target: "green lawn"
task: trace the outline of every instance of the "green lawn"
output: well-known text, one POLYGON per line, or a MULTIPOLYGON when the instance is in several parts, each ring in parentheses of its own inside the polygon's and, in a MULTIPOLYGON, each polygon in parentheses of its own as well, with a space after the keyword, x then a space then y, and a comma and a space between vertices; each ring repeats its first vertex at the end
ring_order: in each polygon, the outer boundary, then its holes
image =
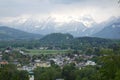
POLYGON ((69 52, 67 51, 69 50, 43 50, 33 49, 29 49, 27 50, 28 54, 33 55, 46 54, 59 54, 57 53, 62 54, 69 52))

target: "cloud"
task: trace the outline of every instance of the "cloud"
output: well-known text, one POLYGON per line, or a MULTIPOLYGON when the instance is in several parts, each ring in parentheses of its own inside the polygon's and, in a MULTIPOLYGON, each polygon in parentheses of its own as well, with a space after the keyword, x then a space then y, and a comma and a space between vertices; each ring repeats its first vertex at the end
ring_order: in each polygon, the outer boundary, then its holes
POLYGON ((84 0, 51 0, 51 2, 61 4, 69 4, 76 3, 84 0))
POLYGON ((0 19, 3 19, 7 17, 17 17, 22 15, 43 16, 51 16, 59 18, 69 17, 71 16, 75 18, 77 17, 89 15, 93 17, 96 20, 101 21, 106 19, 112 16, 120 16, 120 11, 119 9, 117 0, 99 0, 101 1, 95 0, 0 0, 0 19))

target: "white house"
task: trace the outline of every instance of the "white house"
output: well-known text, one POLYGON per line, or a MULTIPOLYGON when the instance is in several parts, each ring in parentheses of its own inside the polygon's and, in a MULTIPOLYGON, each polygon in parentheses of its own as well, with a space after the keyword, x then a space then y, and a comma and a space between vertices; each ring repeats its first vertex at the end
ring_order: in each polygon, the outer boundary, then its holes
POLYGON ((88 60, 85 64, 86 66, 91 65, 93 66, 97 64, 96 63, 92 61, 88 60))

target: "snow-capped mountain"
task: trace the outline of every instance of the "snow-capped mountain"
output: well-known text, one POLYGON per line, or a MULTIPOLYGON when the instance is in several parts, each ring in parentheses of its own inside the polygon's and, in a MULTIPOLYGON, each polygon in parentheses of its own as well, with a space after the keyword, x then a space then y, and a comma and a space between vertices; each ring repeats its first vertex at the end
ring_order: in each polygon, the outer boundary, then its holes
POLYGON ((106 21, 98 24, 98 23, 95 22, 93 18, 89 17, 84 17, 77 19, 75 19, 71 17, 69 21, 67 22, 56 22, 56 18, 50 17, 49 17, 45 19, 35 19, 30 17, 28 18, 17 18, 11 21, 7 22, 0 23, 0 24, 8 26, 12 26, 10 27, 21 30, 32 33, 42 34, 44 35, 52 33, 59 33, 57 32, 64 33, 69 33, 76 37, 85 36, 94 36, 92 35, 97 33, 106 27, 111 25, 117 22, 119 18, 113 17, 106 21))
POLYGON ((18 29, 29 32, 40 34, 46 35, 46 34, 59 32, 64 33, 70 33, 75 36, 88 36, 86 35, 90 36, 86 33, 84 33, 87 29, 97 23, 92 19, 88 18, 84 18, 76 20, 71 18, 72 19, 68 22, 57 22, 56 23, 55 18, 49 17, 43 20, 38 20, 31 18, 23 19, 25 18, 19 18, 14 20, 10 22, 1 23, 4 25, 9 26, 11 26, 13 28, 18 29))
POLYGON ((95 37, 107 38, 114 39, 120 39, 120 19, 117 20, 119 21, 113 22, 115 23, 108 25, 110 26, 107 26, 100 31, 93 35, 95 37))
MULTIPOLYGON (((98 24, 94 24, 93 26, 88 29, 88 28, 82 33, 85 34, 85 33, 89 35, 87 36, 91 36, 94 35, 99 32, 101 31, 106 27, 118 22, 119 20, 120 22, 120 18, 112 17, 111 18, 105 21, 98 24)), ((97 36, 96 35, 96 37, 97 37, 97 36)))

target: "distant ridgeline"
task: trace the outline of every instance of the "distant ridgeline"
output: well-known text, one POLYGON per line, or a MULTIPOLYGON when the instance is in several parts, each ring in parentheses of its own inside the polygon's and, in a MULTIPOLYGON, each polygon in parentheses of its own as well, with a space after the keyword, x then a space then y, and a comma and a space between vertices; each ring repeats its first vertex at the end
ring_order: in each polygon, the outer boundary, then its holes
POLYGON ((48 47, 48 49, 52 49, 54 48, 59 49, 57 48, 62 49, 85 49, 91 47, 109 47, 111 45, 118 43, 120 43, 120 40, 105 39, 101 38, 91 37, 80 37, 76 38, 69 34, 56 33, 52 33, 52 34, 47 35, 43 37, 40 39, 24 39, 18 40, 20 39, 14 40, 7 40, 9 41, 1 40, 0 43, 0 48, 3 48, 8 46, 15 47, 22 47, 30 49, 44 47, 48 47))
MULTIPOLYGON (((9 27, 4 26, 0 26, 0 40, 14 40, 19 39, 17 40, 22 39, 28 39, 26 40, 35 39, 40 39, 41 37, 42 39, 43 35, 39 34, 36 34, 23 31, 9 27)), ((97 32, 92 33, 92 35, 91 33, 87 33, 88 34, 91 34, 91 35, 88 36, 91 37, 96 37, 110 39, 120 39, 120 24, 119 20, 120 20, 119 18, 118 21, 119 22, 111 23, 111 25, 108 25, 106 26, 101 30, 97 32)), ((44 37, 43 40, 41 39, 43 41, 44 39, 45 41, 43 42, 47 41, 50 41, 54 39, 55 41, 54 40, 55 44, 57 41, 63 42, 61 41, 67 41, 73 38, 72 36, 73 34, 70 32, 69 32, 70 34, 65 34, 57 33, 49 34, 45 36, 44 37), (71 33, 72 35, 70 35, 71 33), (60 40, 57 40, 58 39, 60 40)), ((98 29, 94 28, 91 30, 87 30, 87 32, 98 31, 96 30, 98 29)), ((86 33, 85 33, 83 32, 79 34, 78 37, 81 37, 81 35, 84 36, 86 35, 86 33)), ((77 33, 78 33, 78 32, 74 32, 77 33)), ((78 31, 80 32, 82 31, 78 31)))
POLYGON ((40 34, 37 34, 29 33, 15 29, 4 26, 0 26, 0 40, 9 40, 22 39, 37 39, 38 37, 38 39, 42 37, 40 34))

